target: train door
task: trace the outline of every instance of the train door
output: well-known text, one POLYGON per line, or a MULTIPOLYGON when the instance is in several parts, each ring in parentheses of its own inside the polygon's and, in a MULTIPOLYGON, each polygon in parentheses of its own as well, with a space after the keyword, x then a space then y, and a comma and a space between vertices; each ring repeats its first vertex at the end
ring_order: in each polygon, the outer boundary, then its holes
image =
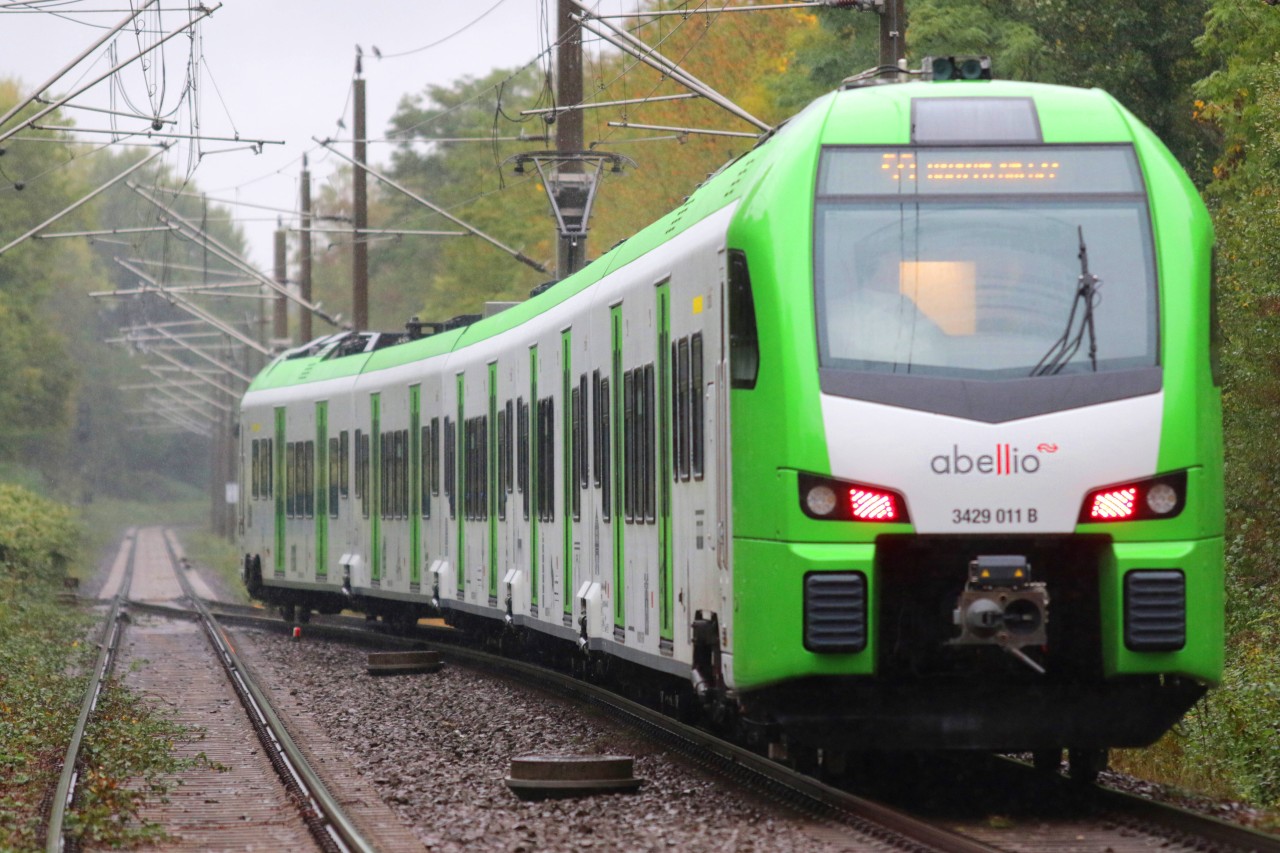
POLYGON ((611 399, 609 403, 611 411, 612 489, 613 506, 612 521, 613 568, 612 601, 614 636, 615 641, 626 642, 626 578, 623 503, 625 487, 624 444, 624 395, 623 354, 624 325, 622 314, 622 303, 611 306, 610 324, 611 328, 611 399))
POLYGON ((421 386, 416 384, 409 387, 409 426, 406 437, 407 447, 408 476, 403 489, 405 493, 409 543, 408 559, 409 565, 409 592, 420 593, 421 587, 423 562, 422 549, 422 510, 424 490, 423 451, 424 444, 421 429, 421 386))
POLYGON ((540 585, 540 523, 543 519, 541 481, 543 447, 541 441, 543 421, 543 407, 538 395, 538 372, 539 368, 538 347, 535 343, 530 348, 530 389, 529 414, 526 418, 528 445, 528 473, 526 489, 530 532, 530 616, 539 617, 540 585))
POLYGON ((578 496, 575 466, 571 462, 576 458, 574 445, 576 409, 572 402, 578 395, 572 372, 572 329, 564 329, 561 334, 561 473, 563 510, 560 523, 562 536, 561 575, 559 582, 559 593, 562 624, 568 626, 572 624, 572 603, 574 568, 580 553, 580 540, 577 529, 580 516, 580 501, 578 496))
POLYGON ((481 451, 484 455, 483 488, 485 498, 483 508, 486 519, 485 541, 487 545, 485 562, 487 601, 489 607, 496 607, 498 602, 498 514, 499 494, 497 452, 499 444, 498 375, 498 363, 494 361, 487 365, 487 420, 482 437, 484 441, 481 451))
POLYGON ((731 373, 731 308, 734 288, 746 287, 749 296, 745 254, 731 251, 728 256, 722 250, 719 254, 718 280, 720 284, 717 321, 713 326, 717 338, 707 350, 714 366, 713 381, 704 389, 704 397, 708 401, 707 448, 708 467, 712 473, 715 502, 714 532, 718 610, 724 676, 728 687, 732 687, 733 611, 733 544, 731 510, 732 468, 730 458, 732 451, 730 409, 731 373))
POLYGON ((284 578, 286 571, 286 544, 287 534, 286 525, 288 514, 288 482, 286 476, 287 464, 287 410, 283 407, 277 407, 274 412, 274 422, 275 432, 271 464, 274 471, 273 480, 275 484, 274 495, 274 550, 272 570, 275 578, 284 578))
POLYGON ((656 418, 658 426, 656 440, 656 459, 649 462, 657 468, 648 472, 655 479, 657 504, 655 518, 657 526, 659 637, 659 647, 662 654, 671 655, 674 649, 673 592, 673 566, 674 560, 673 529, 671 512, 670 441, 672 413, 670 403, 671 372, 670 333, 671 312, 670 307, 670 281, 658 285, 656 299, 657 359, 656 418))
POLYGON ((382 408, 381 394, 376 392, 370 395, 370 429, 365 439, 368 443, 367 457, 364 463, 367 467, 365 490, 368 503, 369 539, 368 563, 370 574, 370 586, 376 588, 381 586, 383 570, 382 528, 381 522, 384 492, 383 445, 381 412, 382 408))
POLYGON ((329 538, 329 523, 330 477, 328 427, 328 401, 317 401, 315 408, 316 429, 312 464, 314 496, 312 500, 314 505, 314 579, 319 583, 327 582, 328 572, 329 538))

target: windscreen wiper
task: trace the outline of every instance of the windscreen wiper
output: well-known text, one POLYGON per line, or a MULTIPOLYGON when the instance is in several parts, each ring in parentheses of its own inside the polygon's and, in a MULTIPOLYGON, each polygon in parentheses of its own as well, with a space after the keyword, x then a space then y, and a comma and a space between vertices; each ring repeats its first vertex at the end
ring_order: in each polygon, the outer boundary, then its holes
POLYGON ((1088 356, 1093 372, 1097 371, 1097 346, 1094 322, 1094 309, 1102 280, 1089 271, 1086 244, 1084 239, 1082 226, 1078 226, 1079 252, 1081 271, 1064 332, 1054 343, 1029 374, 1033 377, 1059 374, 1079 350, 1086 334, 1089 340, 1088 356), (1078 310, 1081 316, 1080 327, 1076 330, 1076 317, 1078 310))

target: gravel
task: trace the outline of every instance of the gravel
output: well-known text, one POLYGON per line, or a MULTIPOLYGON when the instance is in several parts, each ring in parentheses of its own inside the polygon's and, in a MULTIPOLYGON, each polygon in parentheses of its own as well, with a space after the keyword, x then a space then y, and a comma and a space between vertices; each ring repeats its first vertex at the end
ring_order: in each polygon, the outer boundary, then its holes
POLYGON ((367 652, 308 638, 299 644, 256 632, 243 632, 240 647, 263 677, 287 688, 345 750, 355 768, 412 827, 427 849, 437 851, 636 850, 830 851, 874 849, 872 845, 841 838, 842 831, 740 790, 606 719, 549 695, 452 665, 430 674, 371 677, 364 672, 367 652), (504 783, 512 759, 519 755, 578 755, 617 754, 634 756, 634 776, 645 781, 639 792, 529 802, 518 799, 504 783))

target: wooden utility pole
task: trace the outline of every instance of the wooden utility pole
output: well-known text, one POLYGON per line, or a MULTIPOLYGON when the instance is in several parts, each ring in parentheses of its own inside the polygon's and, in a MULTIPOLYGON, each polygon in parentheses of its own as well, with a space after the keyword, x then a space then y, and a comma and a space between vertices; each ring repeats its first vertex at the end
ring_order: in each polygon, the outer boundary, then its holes
MULTIPOLYGON (((276 282, 283 286, 287 286, 286 232, 279 226, 274 233, 274 277, 276 282)), ((274 312, 273 337, 278 340, 284 340, 288 338, 288 301, 286 297, 278 294, 274 302, 274 312)))
MULTIPOLYGON (((312 299, 311 192, 311 182, 307 158, 304 153, 300 189, 301 197, 300 201, 301 215, 299 284, 302 298, 309 303, 312 299)), ((305 343, 311 341, 313 333, 311 311, 300 311, 300 342, 305 343)))
POLYGON ((880 15, 880 53, 879 64, 880 68, 891 67, 900 67, 900 61, 905 59, 905 33, 906 21, 905 0, 886 0, 880 15))
MULTIPOLYGON (((558 0, 558 45, 556 53, 556 103, 562 107, 576 107, 583 101, 582 55, 581 27, 573 16, 577 9, 572 0, 558 0)), ((562 154, 577 154, 583 151, 583 111, 579 109, 568 109, 557 113, 556 132, 556 150, 562 154)), ((564 278, 585 266, 586 250, 586 234, 578 236, 560 236, 557 275, 564 278)), ((583 162, 563 162, 559 174, 566 176, 562 182, 561 196, 581 191, 573 176, 583 175, 583 162)))
POLYGON ((367 204, 367 174, 362 167, 366 161, 365 81, 362 77, 361 58, 358 54, 356 61, 356 77, 354 81, 354 148, 353 157, 358 166, 353 171, 353 209, 354 229, 353 252, 353 324, 358 331, 369 328, 368 305, 368 252, 366 231, 368 227, 367 204))

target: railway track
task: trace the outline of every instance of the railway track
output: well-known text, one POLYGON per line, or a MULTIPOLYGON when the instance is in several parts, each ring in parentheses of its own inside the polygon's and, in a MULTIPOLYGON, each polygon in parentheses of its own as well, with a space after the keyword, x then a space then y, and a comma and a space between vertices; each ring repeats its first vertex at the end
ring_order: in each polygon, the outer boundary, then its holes
MULTIPOLYGON (((839 849, 1030 853, 1073 850, 1168 850, 1261 851, 1280 850, 1279 840, 1238 826, 1092 786, 1081 786, 1006 762, 976 762, 975 775, 961 783, 968 793, 984 787, 998 793, 978 803, 964 796, 939 809, 918 807, 921 796, 865 796, 819 781, 580 680, 517 661, 458 645, 451 629, 422 625, 409 636, 392 635, 380 626, 341 617, 319 617, 306 627, 307 641, 318 638, 376 648, 429 648, 441 652, 449 662, 489 673, 581 703, 702 766, 824 826, 822 838, 839 849), (1019 806, 1000 799, 999 791, 1031 792, 1019 806)), ((288 634, 293 627, 252 608, 200 601, 203 596, 189 588, 179 595, 161 592, 131 594, 135 633, 150 629, 159 636, 196 632, 194 614, 177 599, 195 600, 208 615, 208 637, 234 657, 234 645, 219 622, 288 634)), ((150 566, 155 548, 160 548, 172 584, 184 581, 175 540, 144 530, 135 537, 133 557, 150 566)), ((327 849, 383 849, 385 845, 351 846, 332 828, 319 831, 338 845, 327 849)), ((303 764, 302 756, 286 752, 282 761, 288 769, 303 764)), ((921 779, 922 789, 947 785, 945 781, 921 779)), ((252 680, 242 664, 235 679, 252 680)), ((173 661, 189 677, 193 667, 173 661)), ((197 811, 205 812, 218 804, 203 802, 197 811)), ((150 657, 158 652, 139 648, 135 652, 150 657)), ((925 799, 937 796, 924 790, 925 799)))
POLYGON ((67 848, 61 819, 74 802, 74 777, 93 704, 110 675, 112 660, 146 662, 127 677, 132 686, 172 707, 175 719, 202 731, 198 747, 214 767, 191 771, 163 803, 150 804, 146 817, 165 828, 164 849, 317 849, 329 851, 366 851, 409 848, 402 838, 378 837, 356 824, 315 773, 186 575, 178 544, 169 533, 148 527, 126 537, 115 565, 125 564, 125 571, 113 571, 104 590, 113 597, 99 660, 65 763, 67 783, 59 782, 47 835, 49 852, 67 848))
MULTIPOLYGON (((1280 838, 1198 814, 1096 786, 1083 786, 1060 776, 1049 776, 1014 762, 996 759, 966 761, 960 786, 948 768, 939 777, 920 779, 915 791, 888 798, 870 798, 815 779, 578 679, 449 642, 451 630, 420 626, 411 637, 397 636, 354 619, 324 618, 307 626, 307 636, 378 647, 430 648, 442 653, 447 661, 482 670, 582 702, 707 767, 792 808, 843 828, 846 843, 892 849, 1033 853, 1070 850, 1123 852, 1152 850, 1280 851, 1280 838), (920 801, 948 800, 942 808, 920 808, 920 801), (975 792, 985 789, 991 793, 980 798, 975 792)), ((242 624, 287 631, 288 624, 254 615, 244 607, 224 617, 242 624)))
POLYGON ((46 831, 46 850, 53 853, 63 850, 66 846, 65 823, 68 811, 74 800, 79 774, 79 760, 84 741, 85 731, 113 669, 123 628, 122 619, 134 568, 136 529, 130 528, 123 537, 122 544, 113 563, 108 582, 115 587, 98 643, 99 652, 63 762, 63 767, 49 803, 49 819, 46 831))

